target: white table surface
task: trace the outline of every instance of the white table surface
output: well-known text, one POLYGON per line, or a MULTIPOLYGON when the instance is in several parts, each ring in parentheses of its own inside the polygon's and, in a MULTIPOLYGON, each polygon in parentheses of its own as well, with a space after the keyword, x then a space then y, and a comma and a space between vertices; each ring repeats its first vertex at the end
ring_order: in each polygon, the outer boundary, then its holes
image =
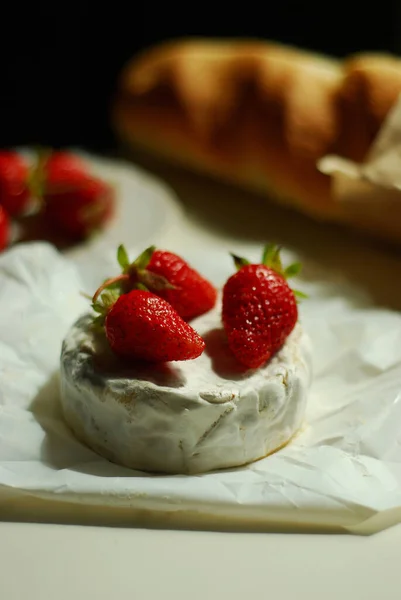
MULTIPOLYGON (((269 597, 329 600, 399 599, 401 595, 401 569, 399 562, 401 543, 401 525, 367 538, 348 535, 241 534, 208 532, 156 530, 66 525, 34 524, 9 522, 0 524, 0 600, 60 600, 90 598, 174 599, 223 598, 269 597)), ((296 249, 304 255, 308 265, 306 275, 311 276, 320 269, 333 269, 356 281, 381 304, 401 309, 401 292, 393 283, 401 277, 401 259, 396 253, 333 227, 322 227, 285 211, 269 206, 259 198, 170 169, 162 169, 146 161, 145 165, 165 177, 178 194, 186 213, 187 227, 166 232, 166 240, 179 237, 182 242, 204 244, 229 249, 233 246, 254 246, 272 238, 296 249), (368 259, 370 270, 364 267, 368 259)))
POLYGON ((308 600, 395 600, 400 598, 401 572, 399 561, 401 542, 401 526, 371 537, 256 534, 228 534, 83 527, 42 525, 0 524, 0 597, 5 600, 77 600, 93 598, 98 600, 131 598, 141 600, 164 598, 178 600, 269 598, 308 600))

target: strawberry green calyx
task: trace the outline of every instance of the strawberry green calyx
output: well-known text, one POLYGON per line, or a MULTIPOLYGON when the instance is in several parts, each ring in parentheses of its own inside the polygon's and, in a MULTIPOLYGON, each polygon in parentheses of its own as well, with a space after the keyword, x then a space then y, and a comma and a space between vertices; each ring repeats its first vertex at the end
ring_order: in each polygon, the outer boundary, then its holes
POLYGON ((117 260, 124 273, 128 273, 134 269, 137 270, 141 270, 146 269, 149 263, 154 251, 156 250, 156 246, 151 246, 147 248, 131 263, 125 246, 122 244, 118 247, 117 254, 117 260))
POLYGON ((96 291, 93 297, 94 304, 100 295, 106 290, 111 289, 118 290, 120 295, 128 290, 139 289, 145 291, 151 291, 156 292, 165 289, 177 289, 165 278, 146 269, 156 248, 154 245, 147 248, 131 263, 125 247, 121 244, 118 248, 117 253, 117 261, 122 270, 121 274, 106 280, 96 291))
POLYGON ((97 301, 98 297, 106 290, 111 290, 111 289, 115 290, 119 288, 121 283, 129 280, 129 274, 123 274, 118 276, 108 279, 97 289, 92 299, 94 305, 97 301))
POLYGON ((105 289, 101 295, 102 296, 97 295, 96 299, 92 299, 92 309, 97 315, 93 320, 93 324, 96 329, 104 327, 105 319, 108 313, 120 295, 116 290, 105 289))
POLYGON ((92 307, 95 312, 99 314, 106 314, 118 298, 119 296, 118 292, 114 290, 105 290, 102 295, 100 299, 92 302, 92 307))
POLYGON ((250 264, 250 262, 246 259, 237 255, 231 253, 231 257, 232 257, 236 268, 239 270, 243 267, 250 264))
POLYGON ((287 267, 284 272, 284 274, 287 279, 296 276, 301 272, 302 266, 300 263, 293 263, 287 267))
POLYGON ((129 268, 130 264, 128 254, 124 246, 122 244, 118 247, 117 252, 117 261, 119 265, 120 265, 124 272, 129 268))
MULTIPOLYGON (((268 243, 264 248, 262 256, 262 262, 261 264, 273 270, 285 279, 289 279, 296 276, 301 272, 302 266, 300 262, 293 263, 287 267, 283 266, 280 254, 281 250, 281 246, 273 243, 268 243)), ((251 263, 246 259, 231 253, 237 271, 251 263)), ((293 290, 294 295, 300 299, 308 298, 304 293, 298 290, 293 290)))
POLYGON ((265 247, 263 251, 262 258, 262 264, 273 269, 275 271, 282 275, 283 275, 283 267, 280 255, 281 247, 272 243, 268 243, 265 247))
POLYGON ((292 290, 295 296, 298 300, 307 299, 308 299, 308 295, 304 293, 299 290, 294 289, 292 290))
POLYGON ((156 292, 165 289, 175 289, 175 287, 164 277, 148 270, 147 268, 154 252, 156 249, 155 245, 147 248, 132 262, 129 261, 128 253, 123 245, 120 245, 117 252, 117 260, 123 270, 123 275, 128 275, 132 289, 141 289, 145 291, 152 291, 156 292))
POLYGON ((39 204, 43 202, 43 197, 46 178, 46 166, 51 154, 51 150, 43 147, 37 147, 35 152, 36 156, 34 165, 30 170, 27 184, 32 196, 39 204))
POLYGON ((302 266, 300 263, 293 263, 284 269, 280 256, 281 246, 271 243, 265 246, 262 257, 262 264, 272 269, 281 275, 286 279, 293 277, 299 274, 301 270, 302 266))
MULTIPOLYGON (((63 185, 49 185, 48 178, 48 166, 52 158, 57 152, 50 147, 38 146, 35 149, 35 159, 28 178, 28 187, 32 196, 39 205, 43 204, 45 193, 50 191, 52 194, 57 193, 62 193, 66 191, 70 191, 76 189, 76 184, 71 184, 63 183, 63 185)), ((92 215, 94 208, 90 207, 87 211, 88 211, 87 219, 89 220, 92 215)), ((94 210, 102 210, 101 206, 94 210)))
POLYGON ((156 248, 155 246, 150 246, 143 251, 131 265, 129 265, 129 269, 135 269, 139 271, 145 270, 149 263, 156 248))

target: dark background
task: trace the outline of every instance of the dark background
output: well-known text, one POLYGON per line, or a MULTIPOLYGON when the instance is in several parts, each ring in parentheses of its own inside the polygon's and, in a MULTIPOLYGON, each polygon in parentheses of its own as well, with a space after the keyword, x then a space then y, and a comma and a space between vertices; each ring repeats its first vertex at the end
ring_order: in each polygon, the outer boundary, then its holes
POLYGON ((135 53, 157 42, 175 37, 190 35, 216 37, 254 37, 272 39, 340 57, 362 50, 383 50, 398 53, 401 11, 398 3, 386 0, 371 4, 341 0, 329 3, 295 2, 280 0, 276 3, 244 1, 236 5, 226 3, 224 10, 219 3, 184 3, 180 6, 164 2, 158 5, 157 0, 143 4, 110 0, 102 8, 99 3, 72 0, 67 4, 45 2, 14 5, 2 11, 0 45, 0 146, 28 144, 46 144, 56 146, 80 145, 103 151, 113 149, 114 139, 108 125, 108 113, 119 72, 127 60, 135 53))

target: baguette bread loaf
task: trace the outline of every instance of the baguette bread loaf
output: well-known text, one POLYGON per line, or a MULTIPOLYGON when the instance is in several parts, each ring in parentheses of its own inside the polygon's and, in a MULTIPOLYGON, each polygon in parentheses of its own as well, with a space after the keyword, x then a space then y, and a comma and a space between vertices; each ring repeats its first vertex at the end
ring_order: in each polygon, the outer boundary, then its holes
POLYGON ((271 43, 256 41, 210 41, 191 39, 166 43, 145 52, 131 61, 122 74, 111 117, 117 134, 126 144, 144 148, 169 160, 267 194, 272 198, 296 207, 300 210, 322 220, 348 222, 388 239, 401 241, 401 223, 394 226, 394 219, 375 219, 374 211, 364 215, 363 202, 356 210, 336 201, 332 193, 331 178, 318 170, 317 161, 325 155, 334 154, 359 162, 365 160, 374 139, 401 91, 401 59, 388 55, 363 54, 340 61, 271 43))

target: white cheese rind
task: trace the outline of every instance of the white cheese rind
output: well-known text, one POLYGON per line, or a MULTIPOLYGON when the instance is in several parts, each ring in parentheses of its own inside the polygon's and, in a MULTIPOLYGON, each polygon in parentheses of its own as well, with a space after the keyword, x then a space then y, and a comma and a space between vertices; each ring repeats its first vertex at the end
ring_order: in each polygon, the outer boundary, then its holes
POLYGON ((84 316, 72 327, 63 344, 61 359, 61 400, 65 418, 78 437, 97 452, 112 461, 134 469, 167 473, 198 473, 242 465, 264 457, 288 442, 302 425, 311 375, 311 353, 308 339, 298 324, 279 353, 259 370, 244 371, 240 368, 225 343, 220 327, 219 312, 218 308, 191 323, 207 341, 207 350, 196 360, 158 365, 137 365, 125 368, 114 358, 102 339, 90 330, 91 315, 84 316))

